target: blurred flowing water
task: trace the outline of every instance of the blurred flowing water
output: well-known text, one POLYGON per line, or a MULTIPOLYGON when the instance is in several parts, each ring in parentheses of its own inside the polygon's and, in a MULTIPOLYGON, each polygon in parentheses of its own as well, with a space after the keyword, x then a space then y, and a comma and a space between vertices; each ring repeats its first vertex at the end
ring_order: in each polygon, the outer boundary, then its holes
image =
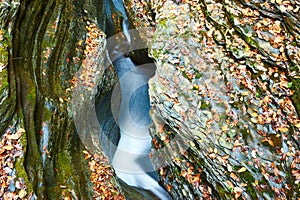
POLYGON ((151 191, 161 199, 170 199, 170 197, 165 189, 160 186, 158 182, 158 176, 154 169, 149 157, 152 139, 149 133, 148 127, 151 123, 151 119, 149 115, 150 103, 148 89, 148 80, 154 76, 156 67, 153 63, 138 66, 128 57, 123 53, 127 51, 131 41, 129 30, 129 25, 126 17, 123 18, 122 25, 123 32, 125 36, 122 41, 113 47, 110 52, 110 56, 119 78, 119 84, 120 90, 112 94, 112 101, 114 101, 114 96, 121 95, 121 103, 116 115, 118 125, 120 129, 120 139, 115 153, 113 157, 112 164, 115 170, 117 176, 129 185, 143 188, 151 191))

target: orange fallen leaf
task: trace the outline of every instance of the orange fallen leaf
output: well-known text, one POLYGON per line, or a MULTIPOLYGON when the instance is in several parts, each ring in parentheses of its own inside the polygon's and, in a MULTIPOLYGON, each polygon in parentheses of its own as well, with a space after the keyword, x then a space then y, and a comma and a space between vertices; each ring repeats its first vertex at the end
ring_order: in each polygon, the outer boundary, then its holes
POLYGON ((240 180, 239 179, 234 173, 230 173, 230 177, 236 181, 240 180))
POLYGON ((229 187, 234 188, 234 186, 232 182, 228 180, 226 180, 226 184, 227 183, 229 187))
POLYGON ((277 129, 280 131, 283 132, 288 132, 289 129, 285 127, 281 127, 277 129))
POLYGON ((238 199, 236 198, 240 197, 243 191, 243 189, 238 187, 234 187, 235 198, 238 199))
POLYGON ((244 167, 241 168, 236 172, 240 173, 245 172, 247 169, 244 167))

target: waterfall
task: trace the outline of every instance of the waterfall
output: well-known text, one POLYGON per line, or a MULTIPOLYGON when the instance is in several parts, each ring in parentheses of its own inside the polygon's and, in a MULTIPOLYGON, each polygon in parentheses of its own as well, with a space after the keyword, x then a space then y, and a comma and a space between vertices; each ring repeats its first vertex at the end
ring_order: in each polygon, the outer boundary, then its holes
POLYGON ((151 147, 151 138, 149 134, 148 127, 151 122, 149 114, 150 106, 148 92, 148 85, 146 84, 151 76, 153 76, 155 71, 155 66, 151 65, 139 66, 135 66, 131 59, 122 55, 120 58, 113 62, 118 74, 120 81, 120 86, 122 97, 121 105, 118 115, 118 124, 120 128, 120 139, 114 156, 112 161, 112 165, 114 168, 117 176, 129 185, 139 187, 150 190, 161 199, 171 199, 166 190, 159 185, 157 180, 153 174, 155 171, 150 160, 149 155, 151 147))
POLYGON ((154 169, 149 157, 152 139, 149 133, 148 127, 151 123, 151 119, 149 115, 150 105, 148 90, 148 80, 154 76, 156 67, 153 63, 140 66, 136 66, 131 59, 122 52, 122 46, 128 48, 132 40, 131 40, 129 28, 129 23, 124 8, 120 5, 120 1, 113 0, 115 7, 123 16, 122 28, 125 37, 123 42, 116 43, 110 53, 111 59, 119 77, 119 84, 122 98, 120 108, 117 115, 117 122, 120 129, 120 139, 115 153, 112 160, 112 164, 117 176, 129 185, 149 190, 161 199, 172 199, 164 188, 159 185, 156 171, 154 169))

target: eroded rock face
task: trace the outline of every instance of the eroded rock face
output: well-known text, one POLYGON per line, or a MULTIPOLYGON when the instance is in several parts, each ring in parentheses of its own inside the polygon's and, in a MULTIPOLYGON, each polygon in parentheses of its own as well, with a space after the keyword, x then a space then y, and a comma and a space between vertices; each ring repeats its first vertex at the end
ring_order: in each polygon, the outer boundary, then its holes
POLYGON ((163 1, 154 1, 148 4, 143 1, 136 3, 127 1, 129 13, 141 15, 140 9, 145 11, 141 21, 131 23, 136 25, 141 24, 145 26, 154 22, 146 14, 155 9, 155 34, 150 45, 150 55, 155 59, 157 66, 156 76, 150 81, 150 98, 152 106, 152 117, 154 124, 151 130, 155 147, 160 150, 153 150, 153 159, 158 167, 167 166, 160 170, 161 179, 175 199, 205 197, 211 196, 224 199, 241 196, 246 199, 261 198, 295 198, 299 193, 299 133, 300 123, 298 115, 299 65, 299 35, 295 30, 300 30, 296 22, 299 5, 293 1, 288 4, 268 3, 256 4, 235 1, 220 3, 212 1, 187 1, 183 2, 163 1))
MULTIPOLYGON (((107 77, 110 73, 91 71, 88 65, 102 65, 101 59, 94 58, 88 59, 96 55, 91 48, 97 46, 102 35, 94 22, 95 14, 95 6, 94 2, 78 1, 49 1, 45 2, 33 1, 16 2, 12 1, 2 1, 0 7, 2 15, 0 21, 3 22, 3 16, 6 22, 0 24, 6 33, 7 52, 4 56, 8 58, 7 65, 9 69, 5 78, 5 89, 1 87, 1 114, 1 132, 13 125, 23 127, 26 133, 24 140, 24 158, 17 163, 16 171, 26 182, 28 198, 35 196, 39 199, 52 199, 71 198, 80 199, 93 197, 88 166, 81 151, 85 149, 75 129, 73 113, 70 109, 71 97, 76 81, 76 74, 80 67, 85 68, 84 75, 79 78, 87 86, 79 93, 95 87, 97 83, 88 81, 91 76, 107 77), (11 4, 16 6, 11 12, 11 4), (2 2, 7 7, 3 10, 2 2)), ((110 83, 104 86, 99 83, 103 90, 110 88, 110 83)))

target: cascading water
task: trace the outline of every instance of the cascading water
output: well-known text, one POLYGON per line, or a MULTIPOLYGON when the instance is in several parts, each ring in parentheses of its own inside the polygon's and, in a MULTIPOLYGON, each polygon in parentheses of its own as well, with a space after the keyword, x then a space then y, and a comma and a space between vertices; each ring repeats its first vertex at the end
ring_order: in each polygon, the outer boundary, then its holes
POLYGON ((119 78, 120 89, 122 97, 120 108, 118 113, 117 120, 120 130, 120 139, 115 153, 113 157, 112 164, 117 176, 130 186, 135 186, 149 190, 162 200, 171 199, 168 193, 163 187, 159 185, 156 172, 153 167, 149 157, 151 146, 151 139, 148 128, 151 122, 151 119, 149 115, 150 105, 148 90, 148 81, 153 75, 154 77, 156 67, 153 63, 140 66, 136 66, 131 59, 123 54, 122 49, 129 47, 132 40, 129 33, 129 25, 122 1, 113 1, 115 8, 122 13, 123 17, 122 27, 125 38, 111 49, 110 56, 119 78))
POLYGON ((148 131, 148 126, 151 121, 149 115, 149 108, 148 85, 138 86, 148 81, 152 70, 153 73, 155 69, 140 68, 135 66, 129 58, 122 57, 113 63, 120 75, 124 71, 117 69, 125 65, 133 67, 129 71, 125 72, 120 78, 120 85, 122 96, 122 100, 118 117, 118 124, 120 128, 120 134, 121 136, 114 156, 112 161, 112 165, 114 168, 117 176, 129 185, 139 187, 150 190, 161 199, 170 199, 167 192, 158 184, 157 179, 153 176, 154 169, 149 158, 149 153, 151 146, 151 138, 148 131))

